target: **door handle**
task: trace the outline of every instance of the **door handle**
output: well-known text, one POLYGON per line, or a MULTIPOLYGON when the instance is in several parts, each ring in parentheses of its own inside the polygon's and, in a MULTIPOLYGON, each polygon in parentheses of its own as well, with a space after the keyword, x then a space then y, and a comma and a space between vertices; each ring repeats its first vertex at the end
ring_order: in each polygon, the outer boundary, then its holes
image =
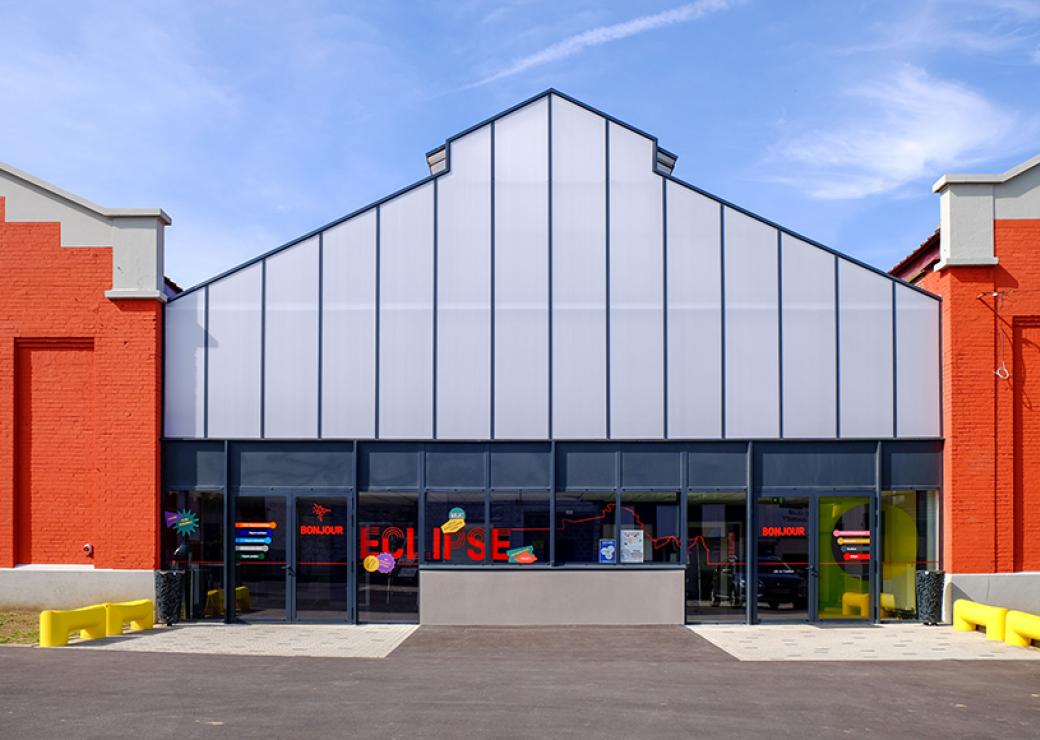
POLYGON ((809 567, 807 571, 809 575, 813 577, 817 577, 819 576, 819 572, 817 568, 815 567, 809 567))
POLYGON ((295 576, 295 572, 292 566, 288 565, 283 565, 282 568, 288 575, 295 576))

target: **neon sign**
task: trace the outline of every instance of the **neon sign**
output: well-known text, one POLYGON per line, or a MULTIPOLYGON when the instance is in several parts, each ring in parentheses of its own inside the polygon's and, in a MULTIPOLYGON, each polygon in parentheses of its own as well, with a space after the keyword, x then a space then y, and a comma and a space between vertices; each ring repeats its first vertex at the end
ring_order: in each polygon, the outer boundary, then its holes
POLYGON ((793 536, 800 537, 804 537, 806 533, 805 526, 763 526, 761 529, 761 536, 766 537, 789 537, 793 536))

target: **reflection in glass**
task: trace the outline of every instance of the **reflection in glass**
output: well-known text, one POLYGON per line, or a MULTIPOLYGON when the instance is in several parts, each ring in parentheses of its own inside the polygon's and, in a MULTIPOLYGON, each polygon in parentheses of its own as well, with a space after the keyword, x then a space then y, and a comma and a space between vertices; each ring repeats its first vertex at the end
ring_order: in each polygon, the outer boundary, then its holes
POLYGON ((295 567, 296 615, 297 620, 344 621, 348 620, 348 570, 349 564, 348 529, 348 501, 342 497, 300 497, 295 500, 296 520, 296 563, 295 567))
POLYGON ((286 573, 287 567, 286 498, 282 496, 241 496, 237 498, 234 524, 237 614, 245 619, 256 621, 286 620, 286 573))
POLYGON ((688 564, 686 572, 686 617, 688 621, 725 621, 744 622, 745 616, 746 565, 745 558, 746 495, 742 492, 732 493, 692 493, 688 495, 687 509, 688 531, 688 564))
POLYGON ((412 623, 418 620, 418 563, 417 552, 418 514, 418 498, 416 493, 391 493, 359 492, 358 497, 358 536, 359 556, 357 572, 358 584, 358 621, 363 622, 397 622, 412 623))
POLYGON ((614 492, 557 492, 555 529, 556 539, 556 558, 558 564, 575 563, 598 563, 600 539, 615 539, 616 524, 615 517, 616 500, 614 492))
POLYGON ((807 496, 776 496, 759 498, 757 506, 758 526, 757 564, 758 568, 757 598, 760 620, 765 621, 777 620, 804 620, 808 618, 808 584, 810 560, 810 504, 807 496))
POLYGON ((938 569, 937 495, 935 491, 888 491, 881 494, 881 535, 882 579, 880 609, 880 619, 908 620, 916 618, 916 572, 938 569))
POLYGON ((425 557, 428 562, 467 564, 480 564, 485 558, 484 494, 472 492, 449 493, 427 492, 426 497, 426 550, 425 557))
POLYGON ((681 548, 680 511, 679 493, 640 493, 624 492, 622 496, 621 515, 621 537, 620 550, 622 563, 639 563, 643 562, 676 563, 680 561, 681 548))
POLYGON ((224 615, 224 520, 222 492, 168 491, 164 498, 164 519, 162 533, 163 568, 182 570, 186 573, 184 586, 183 615, 184 619, 222 619, 224 615), (192 531, 176 528, 177 519, 169 518, 185 512, 197 518, 197 527, 192 531))
POLYGON ((545 564, 549 563, 549 495, 543 492, 505 493, 495 492, 491 498, 491 547, 492 561, 499 564, 511 563, 516 565, 545 564))
POLYGON ((870 560, 872 552, 870 525, 870 499, 866 496, 820 496, 818 500, 818 616, 820 620, 865 620, 870 618, 870 560))

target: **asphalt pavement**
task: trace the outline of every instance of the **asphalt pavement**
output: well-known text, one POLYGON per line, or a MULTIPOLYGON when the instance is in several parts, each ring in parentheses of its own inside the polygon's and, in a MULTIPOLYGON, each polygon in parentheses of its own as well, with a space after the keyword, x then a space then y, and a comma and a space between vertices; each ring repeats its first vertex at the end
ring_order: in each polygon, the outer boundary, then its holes
POLYGON ((0 738, 187 738, 298 737, 330 738, 789 737, 1037 737, 1040 733, 1040 663, 1026 661, 860 662, 741 662, 684 627, 612 628, 421 628, 386 658, 267 657, 0 647, 0 738))

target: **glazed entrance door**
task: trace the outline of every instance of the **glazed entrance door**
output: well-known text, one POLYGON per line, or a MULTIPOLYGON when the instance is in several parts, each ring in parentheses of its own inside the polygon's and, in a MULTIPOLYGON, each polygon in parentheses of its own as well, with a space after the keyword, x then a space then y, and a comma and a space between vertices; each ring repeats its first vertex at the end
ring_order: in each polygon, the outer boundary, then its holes
POLYGON ((350 499, 345 495, 266 494, 237 496, 235 504, 234 537, 235 553, 235 612, 245 621, 286 622, 348 622, 351 618, 351 520, 350 499))
POLYGON ((871 619, 874 590, 874 533, 871 524, 876 506, 873 494, 868 492, 796 491, 778 495, 760 494, 757 500, 756 555, 757 618, 761 621, 865 621, 871 619))

